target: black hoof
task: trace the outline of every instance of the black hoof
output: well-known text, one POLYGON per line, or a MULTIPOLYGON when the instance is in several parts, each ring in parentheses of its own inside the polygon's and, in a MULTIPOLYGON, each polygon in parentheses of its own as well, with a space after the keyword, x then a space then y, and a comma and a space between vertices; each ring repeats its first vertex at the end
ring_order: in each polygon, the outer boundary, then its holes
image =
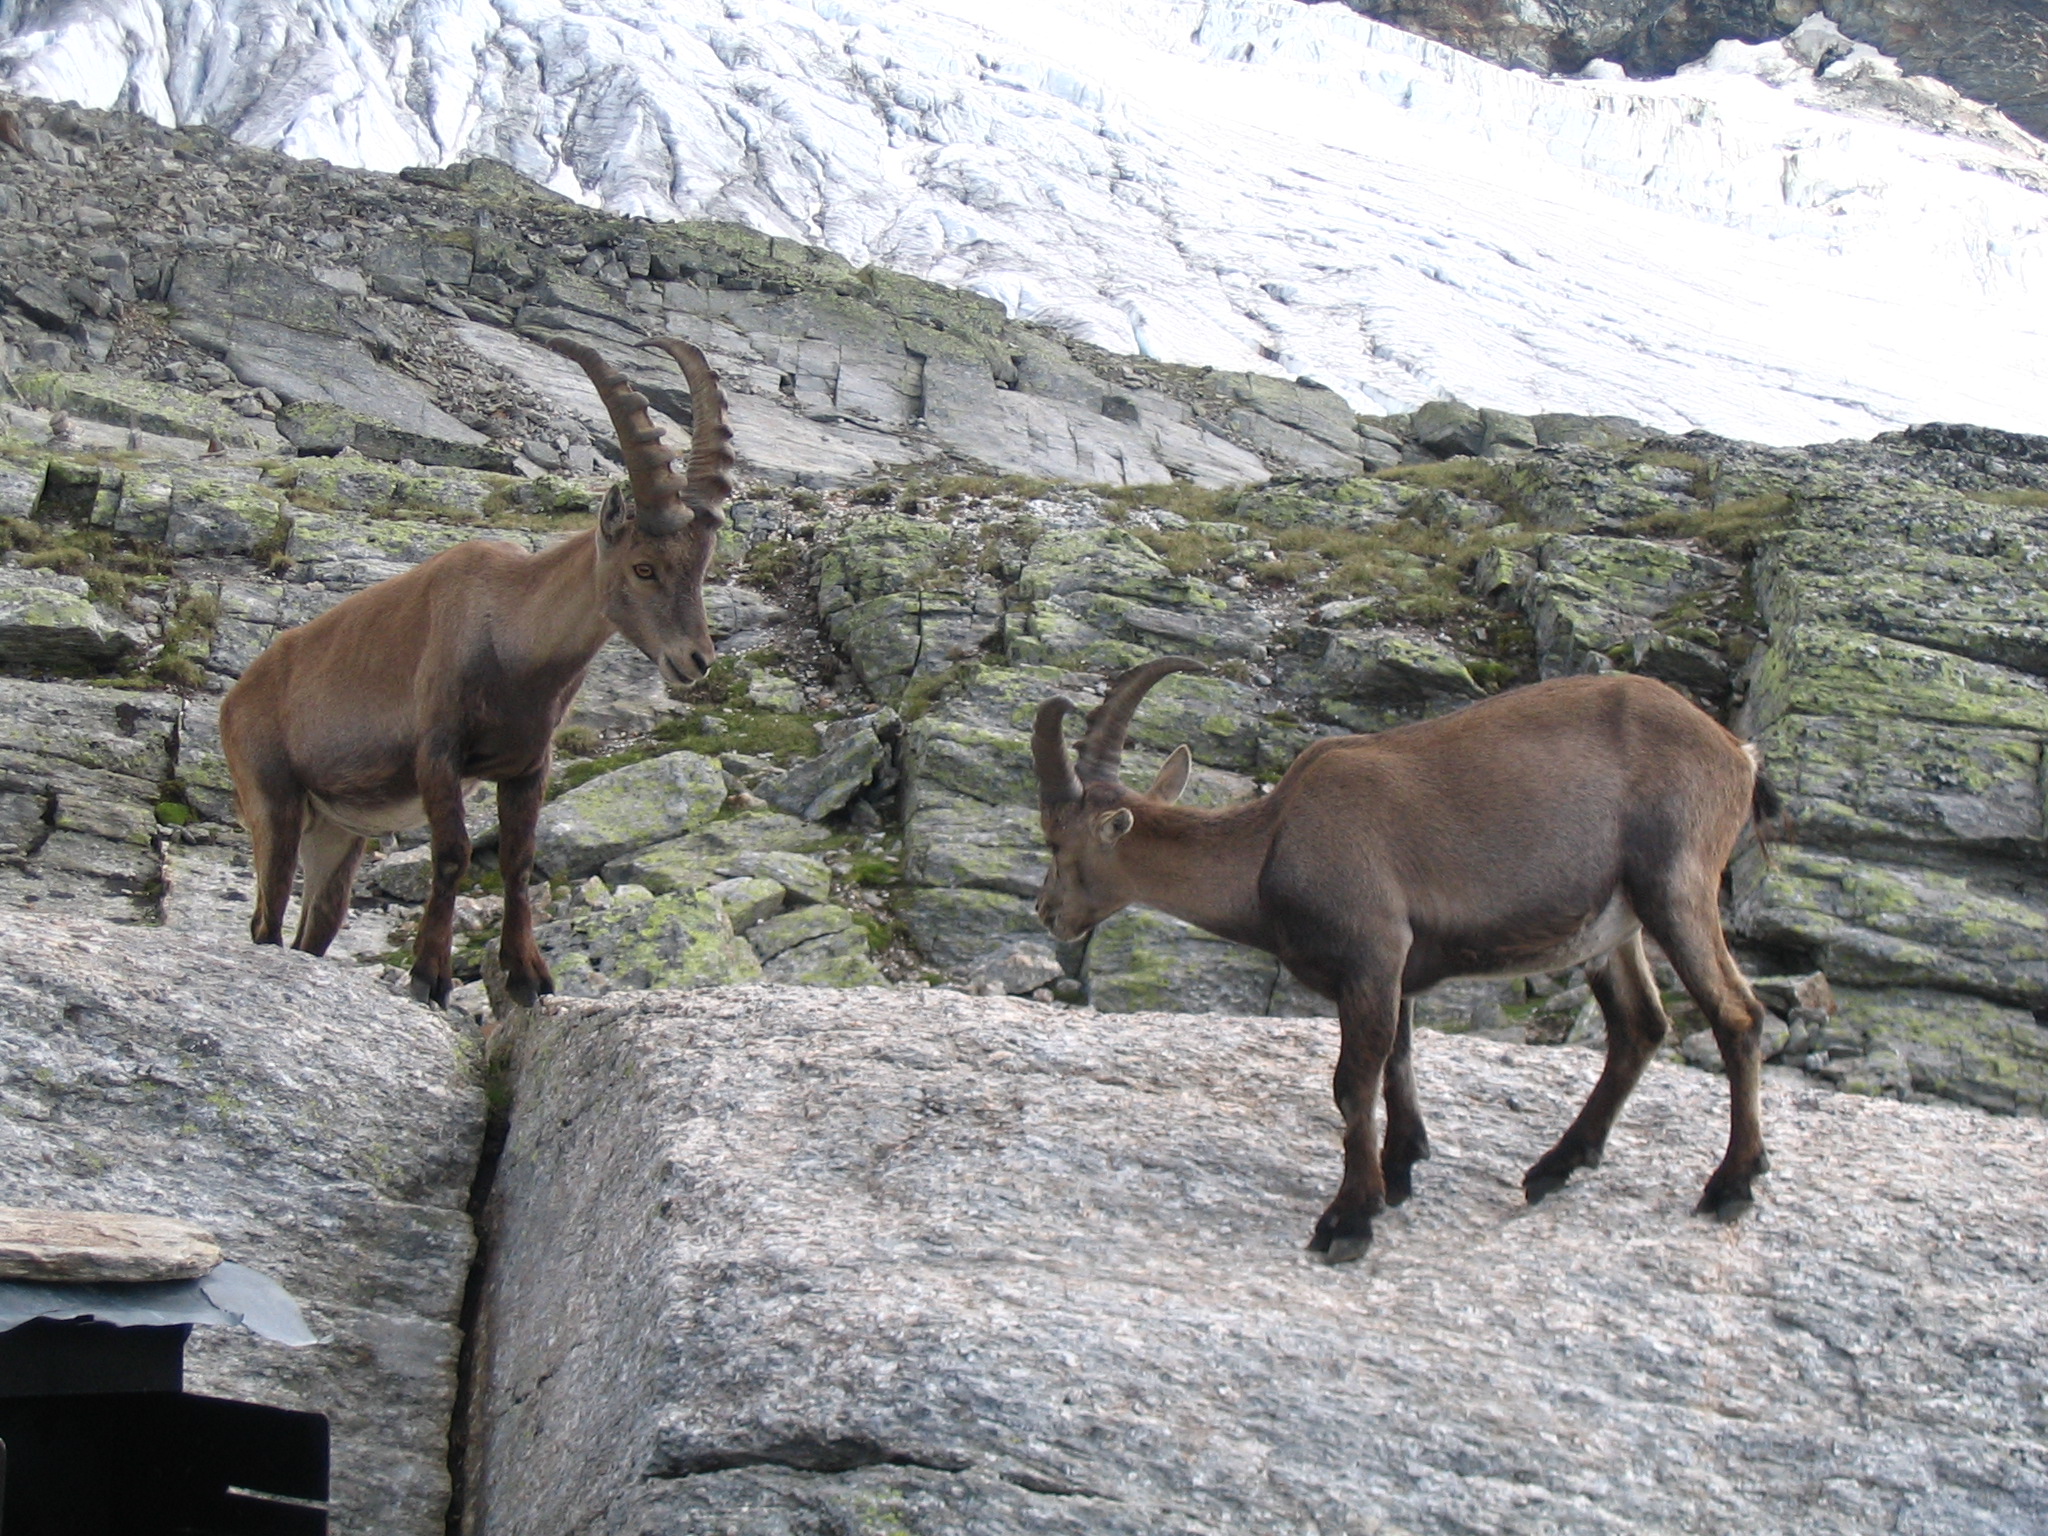
POLYGON ((1734 1222, 1754 1206, 1754 1198, 1750 1191, 1745 1188, 1718 1193, 1711 1191, 1704 1195, 1696 1206, 1693 1214, 1709 1217, 1725 1224, 1734 1222))
POLYGON ((1702 1196, 1695 1208, 1695 1214, 1712 1217, 1724 1223, 1735 1221, 1755 1204, 1751 1180, 1769 1171, 1768 1156, 1760 1153, 1747 1166, 1737 1169, 1721 1168, 1709 1179, 1702 1196))
POLYGON ((446 978, 437 978, 415 971, 410 977, 409 994, 413 1001, 444 1008, 452 989, 452 981, 446 978))
POLYGON ((533 1007, 540 997, 553 993, 551 978, 545 977, 507 976, 505 984, 506 994, 515 1005, 523 1007, 533 1007))
POLYGON ((1353 1212, 1337 1215, 1326 1212, 1319 1220, 1308 1246, 1309 1251, 1318 1255, 1325 1262, 1332 1265, 1355 1261, 1367 1251, 1372 1241, 1372 1218, 1369 1213, 1353 1212))
POLYGON ((1572 1173, 1580 1169, 1598 1167, 1602 1149, 1560 1145, 1547 1153, 1527 1170, 1522 1181, 1527 1203, 1533 1205, 1565 1186, 1572 1173))
POLYGON ((1430 1157, 1431 1153, 1427 1135, 1419 1130, 1399 1145, 1390 1144, 1382 1150, 1382 1166, 1386 1189, 1386 1203, 1390 1206, 1400 1205, 1412 1196, 1413 1188, 1413 1165, 1430 1157))

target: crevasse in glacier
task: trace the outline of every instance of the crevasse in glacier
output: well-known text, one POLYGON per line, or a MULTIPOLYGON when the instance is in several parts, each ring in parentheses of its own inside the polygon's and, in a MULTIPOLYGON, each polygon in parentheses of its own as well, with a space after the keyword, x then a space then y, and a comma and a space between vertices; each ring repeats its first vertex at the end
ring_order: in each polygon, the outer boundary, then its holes
POLYGON ((565 193, 633 214, 725 217, 996 297, 1013 310, 1119 351, 1318 378, 1366 409, 1400 409, 1444 393, 1511 409, 1606 411, 1770 441, 1812 440, 1944 417, 2048 432, 2048 151, 2001 119, 1811 23, 1789 43, 1727 44, 1673 80, 1555 79, 1497 68, 1340 8, 1275 0, 227 0, 79 0, 54 10, 0 7, 0 78, 17 91, 215 124, 249 142, 381 169, 494 154, 565 193))

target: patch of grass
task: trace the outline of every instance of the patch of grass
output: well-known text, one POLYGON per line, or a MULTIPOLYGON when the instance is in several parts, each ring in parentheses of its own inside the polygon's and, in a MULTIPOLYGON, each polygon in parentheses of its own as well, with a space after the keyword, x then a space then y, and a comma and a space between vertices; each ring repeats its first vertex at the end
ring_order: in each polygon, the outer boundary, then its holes
POLYGON ((2000 488, 2002 489, 1970 490, 1963 493, 1967 499, 1986 504, 2005 507, 2032 508, 2048 507, 2048 490, 2032 488, 2000 488))
POLYGON ((930 498, 955 502, 971 500, 992 501, 1002 498, 1036 499, 1055 487, 1052 482, 1023 476, 950 475, 917 485, 919 493, 930 498))
POLYGON ((189 590, 166 624, 165 637, 167 644, 180 644, 210 640, 220 616, 220 606, 217 596, 210 591, 189 590))
POLYGON ((852 854, 845 877, 848 883, 870 888, 877 888, 895 885, 901 880, 901 871, 895 862, 881 855, 868 852, 852 854))
POLYGON ((1141 531, 1138 536, 1176 576, 1199 574, 1221 563, 1234 552, 1235 541, 1201 530, 1190 528, 1177 530, 1141 531))
POLYGON ((1437 462, 1393 466, 1376 471, 1371 478, 1449 491, 1474 498, 1497 501, 1506 493, 1504 471, 1498 462, 1467 456, 1461 456, 1437 462))
POLYGON ((269 531, 253 545, 250 554, 251 559, 273 574, 289 565, 289 560, 285 553, 294 525, 289 514, 280 512, 269 531))
POLYGON ((570 758, 589 758, 596 755, 601 745, 599 734, 593 728, 583 725, 573 725, 561 728, 554 737, 554 749, 559 755, 570 758))
POLYGON ((1364 529, 1308 524, 1270 528, 1248 519, 1248 532, 1267 541, 1278 558, 1246 565, 1247 572, 1260 582, 1296 584, 1317 601, 1350 598, 1373 599, 1377 619, 1430 627, 1454 633, 1461 650, 1495 654, 1520 678, 1533 644, 1525 629, 1508 622, 1465 590, 1465 580, 1481 555, 1494 548, 1527 548, 1541 537, 1520 527, 1466 528, 1403 517, 1364 529))
POLYGON ((21 566, 83 578, 94 599, 119 608, 134 593, 162 579, 172 569, 168 555, 152 546, 122 540, 104 530, 73 527, 49 527, 26 519, 0 517, 0 548, 22 552, 21 566))
POLYGON ((1126 485, 1091 485, 1086 488, 1113 508, 1125 511, 1144 509, 1166 511, 1193 521, 1213 521, 1227 518, 1234 513, 1244 493, 1243 487, 1204 488, 1187 481, 1173 481, 1165 483, 1126 485))
POLYGON ((850 503, 857 505, 890 506, 896 502, 899 494, 898 488, 887 483, 877 482, 858 489, 851 493, 848 499, 850 503))
POLYGON ((802 566, 803 548, 791 539, 764 539, 751 547, 746 554, 741 575, 744 581, 759 588, 772 589, 793 578, 802 566))
POLYGON ((724 722, 724 730, 706 730, 701 712, 663 723, 654 733, 662 751, 680 748, 715 757, 728 752, 787 761, 815 756, 820 748, 815 726, 821 716, 728 708, 715 711, 724 722))
POLYGON ((147 667, 147 675, 152 681, 172 688, 195 689, 202 687, 205 681, 205 670, 196 659, 177 646, 167 646, 147 667))
POLYGON ((1711 502, 1714 484, 1718 474, 1718 465, 1714 461, 1686 451, 1658 449, 1641 452, 1626 462, 1686 471, 1691 477, 1689 492, 1695 499, 1711 502))
POLYGON ((1746 560, 1754 557, 1764 540, 1789 528, 1795 505, 1792 497, 1780 491, 1726 502, 1694 516, 1666 511, 1631 521, 1627 531, 1642 536, 1695 538, 1722 553, 1746 560))

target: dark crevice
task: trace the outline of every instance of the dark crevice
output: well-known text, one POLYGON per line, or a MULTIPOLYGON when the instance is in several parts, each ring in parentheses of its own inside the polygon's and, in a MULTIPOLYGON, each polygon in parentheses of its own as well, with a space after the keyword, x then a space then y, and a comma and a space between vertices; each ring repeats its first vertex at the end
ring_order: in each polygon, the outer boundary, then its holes
POLYGON ((32 835, 23 851, 23 862, 34 859, 42 850, 55 830, 59 811, 59 793, 52 787, 41 791, 43 802, 37 831, 32 835))
POLYGON ((657 1477, 680 1478, 756 1466, 772 1466, 813 1473, 844 1473, 875 1466, 907 1466, 948 1473, 962 1472, 972 1463, 966 1459, 928 1453, 916 1454, 892 1449, 864 1436, 797 1438, 772 1442, 755 1448, 705 1448, 673 1456, 649 1475, 657 1477))
POLYGON ((1103 1500, 1109 1502, 1121 1502, 1116 1496, 1027 1471, 1013 1471, 1000 1474, 1004 1481, 1035 1494, 1056 1497, 1083 1497, 1103 1500))
POLYGON ((466 1210, 476 1236, 476 1246, 465 1283, 459 1319, 462 1341, 458 1352, 456 1389, 449 1427, 448 1452, 450 1500, 446 1521, 447 1536, 461 1536, 465 1529, 471 1480, 476 1470, 471 1463, 472 1430, 479 1389, 482 1306, 492 1249, 485 1219, 510 1127, 512 1109, 508 1099, 491 1092, 487 1083, 487 1120, 466 1210))

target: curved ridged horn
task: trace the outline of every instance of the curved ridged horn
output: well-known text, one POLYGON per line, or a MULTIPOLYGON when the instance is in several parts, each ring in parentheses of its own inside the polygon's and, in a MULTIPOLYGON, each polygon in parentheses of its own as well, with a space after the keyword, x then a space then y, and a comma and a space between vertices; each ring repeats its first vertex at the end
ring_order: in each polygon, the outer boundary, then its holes
POLYGON ((578 363, 590 378, 615 427, 633 494, 636 522, 645 532, 659 536, 676 532, 683 524, 675 509, 685 489, 671 467, 672 457, 661 430, 652 423, 647 398, 634 390, 628 378, 591 346, 565 337, 554 337, 547 342, 552 350, 578 363))
POLYGON ((1036 713, 1032 736, 1032 756, 1038 784, 1041 806, 1050 809, 1080 800, 1083 790, 1069 758, 1063 735, 1063 719, 1077 707, 1063 695, 1044 701, 1036 713))
POLYGON ((1116 781, 1126 735, 1138 705, 1157 682, 1172 673, 1207 670, 1202 663, 1189 657, 1172 656, 1145 663, 1122 674, 1110 686, 1102 703, 1088 715, 1086 729, 1076 748, 1076 771, 1079 779, 1084 782, 1116 781))
POLYGON ((716 521, 721 508, 733 493, 730 475, 736 460, 731 447, 732 435, 726 423, 726 403, 715 374, 699 347, 678 338, 659 335, 641 344, 664 350, 679 364, 691 388, 693 436, 683 497, 695 512, 716 521))

